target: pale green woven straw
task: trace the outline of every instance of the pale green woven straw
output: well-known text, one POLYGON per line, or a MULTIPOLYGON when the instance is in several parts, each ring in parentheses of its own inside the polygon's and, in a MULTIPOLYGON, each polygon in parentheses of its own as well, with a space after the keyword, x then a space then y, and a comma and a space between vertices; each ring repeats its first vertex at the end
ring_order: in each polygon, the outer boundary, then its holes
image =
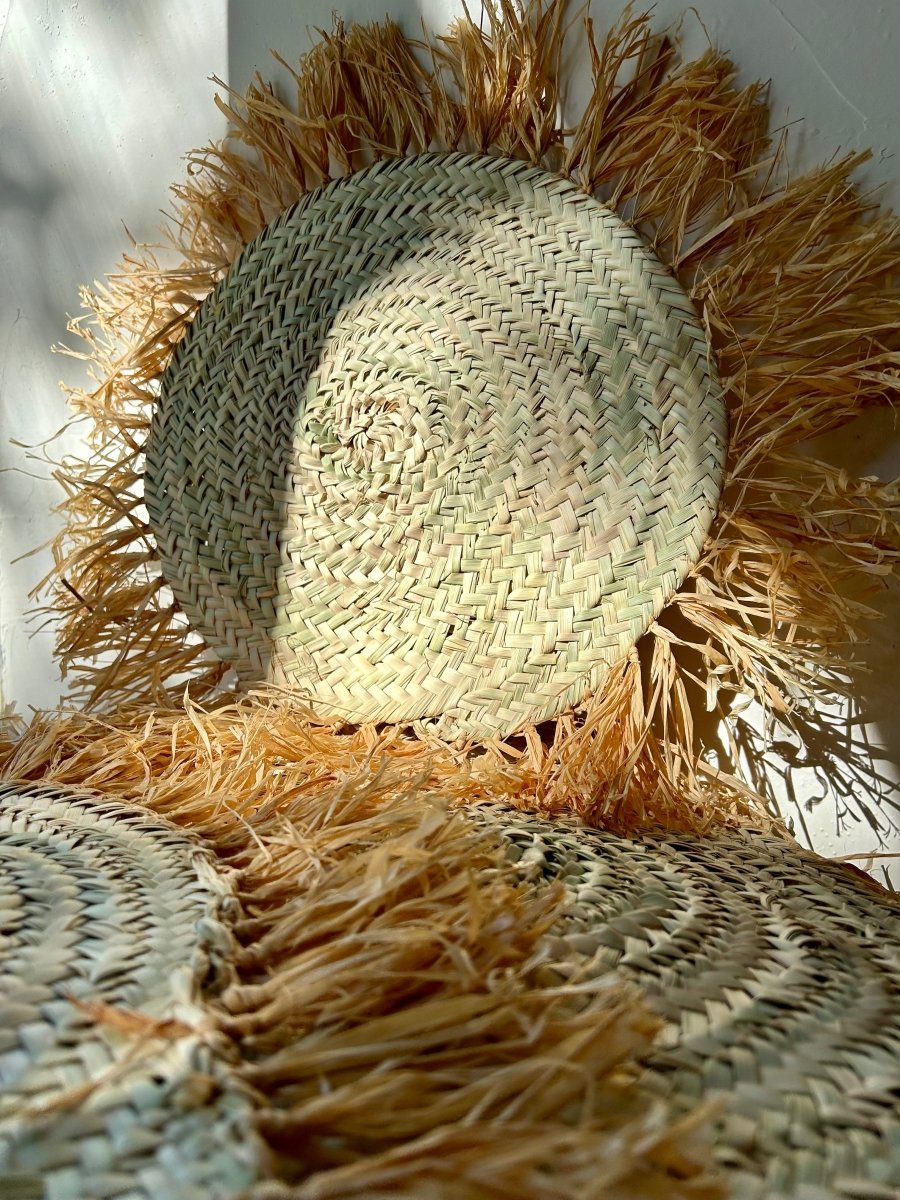
POLYGON ((146 458, 145 497, 166 578, 195 629, 243 680, 285 683, 309 694, 319 714, 360 722, 425 722, 446 734, 502 735, 580 702, 644 631, 695 562, 715 509, 724 456, 725 418, 703 334, 687 296, 627 224, 568 182, 512 160, 451 154, 391 159, 310 194, 264 229, 201 308, 164 377, 146 458))
POLYGON ((217 1091, 214 1081, 226 1082, 206 1037, 202 998, 214 994, 218 976, 228 977, 232 942, 223 918, 236 901, 200 845, 162 820, 76 790, 24 783, 0 785, 0 1194, 7 1200, 206 1200, 236 1196, 257 1177, 262 1152, 250 1132, 251 1112, 247 1099, 231 1087, 217 1091), (198 1032, 160 1038, 117 1030, 77 1003, 104 1004, 151 1021, 173 1019, 198 1032))
POLYGON ((498 828, 526 879, 563 880, 571 906, 549 947, 550 961, 573 982, 613 969, 638 984, 666 1024, 646 1063, 644 1086, 688 1112, 705 1102, 714 1103, 715 1153, 733 1200, 896 1200, 900 1195, 900 900, 845 866, 825 862, 780 841, 749 833, 627 839, 565 821, 549 822, 521 814, 477 809, 472 814, 498 828))

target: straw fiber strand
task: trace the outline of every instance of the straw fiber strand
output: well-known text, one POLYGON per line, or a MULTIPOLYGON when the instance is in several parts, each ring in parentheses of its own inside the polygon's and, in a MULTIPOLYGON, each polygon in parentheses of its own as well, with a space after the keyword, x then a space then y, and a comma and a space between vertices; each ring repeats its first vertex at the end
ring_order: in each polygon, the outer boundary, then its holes
POLYGON ((724 452, 724 409, 709 374, 705 340, 686 296, 625 224, 566 182, 512 160, 425 155, 385 162, 313 193, 265 229, 203 305, 161 382, 144 472, 147 505, 166 576, 194 626, 243 679, 300 684, 322 715, 362 723, 437 718, 442 733, 503 736, 578 703, 644 631, 696 559, 714 511, 724 452))
POLYGON ((39 722, 0 749, 5 771, 88 784, 129 802, 138 801, 207 839, 234 877, 242 909, 234 924, 234 979, 207 1006, 219 1033, 239 1051, 232 1070, 254 1099, 253 1124, 274 1156, 257 1197, 437 1196, 468 1200, 514 1195, 556 1200, 569 1196, 716 1197, 723 1179, 737 1200, 887 1200, 900 1184, 900 910, 897 899, 861 874, 758 834, 646 835, 639 841, 481 803, 455 813, 410 786, 404 759, 359 743, 356 755, 249 702, 215 712, 104 723, 86 716, 39 722), (703 1171, 705 1119, 715 1124, 719 1179, 703 1171))
POLYGON ((691 1109, 702 1099, 719 1102, 714 1152, 736 1200, 845 1200, 884 1200, 900 1194, 900 901, 861 874, 756 834, 720 834, 703 840, 685 835, 626 840, 602 831, 482 809, 479 818, 501 832, 525 879, 563 880, 570 904, 557 927, 551 953, 573 980, 612 969, 639 985, 666 1026, 645 1060, 649 1087, 691 1109))
POLYGON ((235 1196, 256 1176, 260 1151, 247 1131, 248 1103, 236 1092, 222 1093, 222 1076, 208 1043, 209 1025, 200 1000, 228 982, 230 936, 220 917, 236 900, 195 839, 146 812, 80 791, 38 784, 4 783, 0 793, 0 1194, 19 1200, 82 1200, 170 1196, 185 1200, 235 1196))
MULTIPOLYGON (((271 809, 286 788, 306 792, 337 787, 377 769, 385 772, 384 802, 402 799, 411 787, 442 795, 450 803, 500 802, 550 815, 573 810, 589 822, 627 834, 639 825, 704 830, 721 819, 760 825, 762 818, 752 795, 735 790, 726 803, 719 788, 710 788, 702 806, 648 787, 649 796, 610 788, 609 783, 626 775, 633 734, 631 726, 612 719, 608 724, 586 726, 584 738, 573 737, 572 722, 560 720, 566 752, 545 746, 532 730, 520 750, 505 742, 490 745, 478 756, 434 738, 409 738, 397 727, 321 725, 291 697, 275 699, 254 694, 206 710, 188 700, 180 706, 151 711, 139 704, 106 716, 73 712, 36 715, 23 739, 0 736, 0 761, 9 777, 43 778, 103 788, 118 786, 122 793, 140 800, 150 772, 163 772, 163 790, 174 785, 179 811, 185 803, 186 776, 192 779, 197 821, 206 821, 214 804, 210 796, 235 794, 271 809)), ((608 687, 632 688, 628 675, 610 672, 608 687)))
POLYGON ((639 997, 609 975, 586 983, 576 996, 550 965, 543 938, 559 911, 560 889, 520 885, 493 836, 427 796, 413 795, 384 808, 375 779, 370 786, 345 787, 332 799, 326 824, 316 799, 293 807, 296 823, 275 863, 256 862, 243 878, 248 908, 272 915, 239 925, 241 983, 223 994, 223 1029, 237 1040, 244 1058, 241 1077, 264 1097, 257 1124, 277 1157, 277 1170, 290 1186, 260 1186, 258 1197, 289 1196, 296 1200, 408 1196, 471 1200, 516 1196, 560 1200, 570 1197, 713 1200, 723 1195, 722 1181, 704 1169, 709 1154, 700 1110, 670 1122, 667 1106, 636 1087, 635 1055, 647 1046, 656 1028, 639 997))

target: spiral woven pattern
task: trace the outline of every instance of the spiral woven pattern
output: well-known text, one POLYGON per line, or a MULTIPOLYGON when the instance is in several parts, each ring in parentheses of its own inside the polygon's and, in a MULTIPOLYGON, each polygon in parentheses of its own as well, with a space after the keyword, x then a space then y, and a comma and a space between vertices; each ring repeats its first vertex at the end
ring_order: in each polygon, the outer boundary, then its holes
POLYGON ((553 946, 555 968, 573 977, 614 968, 640 985, 667 1025, 648 1062, 647 1085, 690 1109, 703 1099, 720 1103, 716 1151, 735 1200, 887 1200, 900 1195, 900 902, 850 871, 756 835, 648 838, 637 842, 600 832, 506 813, 499 819, 501 831, 525 878, 563 879, 572 903, 553 946))
POLYGON ((248 1141, 249 1108, 242 1096, 210 1087, 218 1069, 200 1034, 160 1038, 116 1029, 79 1004, 104 1004, 154 1020, 176 1019, 189 1028, 203 1028, 200 988, 214 985, 230 941, 218 913, 234 900, 196 843, 164 822, 74 790, 27 784, 0 784, 0 1179, 0 1194, 22 1200, 144 1199, 199 1200, 236 1195, 254 1178, 256 1152, 248 1141))
POLYGON ((146 457, 145 498, 165 575, 194 627, 240 677, 303 688, 320 713, 354 721, 423 722, 443 733, 504 734, 579 702, 642 633, 696 559, 716 505, 725 439, 723 403, 710 374, 705 336, 682 289, 623 221, 567 182, 516 161, 452 154, 389 160, 310 194, 263 230, 204 304, 164 376, 146 457))

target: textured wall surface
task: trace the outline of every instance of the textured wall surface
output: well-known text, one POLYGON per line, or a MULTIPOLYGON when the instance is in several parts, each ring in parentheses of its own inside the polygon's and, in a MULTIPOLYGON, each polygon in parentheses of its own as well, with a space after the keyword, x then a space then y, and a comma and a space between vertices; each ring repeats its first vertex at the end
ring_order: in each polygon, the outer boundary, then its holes
POLYGON ((209 74, 227 75, 227 8, 225 0, 195 0, 190 5, 86 0, 79 2, 13 0, 0 8, 0 278, 3 282, 0 294, 0 467, 18 469, 0 474, 0 638, 2 695, 19 707, 56 705, 62 687, 53 661, 50 629, 30 636, 36 624, 24 621, 30 589, 48 572, 49 552, 15 562, 56 533, 57 521, 50 511, 62 496, 58 486, 8 438, 35 445, 55 435, 67 418, 58 380, 84 381, 82 364, 49 352, 52 345, 65 340, 67 316, 79 312, 79 287, 109 273, 129 246, 129 233, 139 240, 153 240, 170 183, 180 175, 183 152, 216 136, 224 124, 213 104, 209 74))
MULTIPOLYGON (((20 707, 56 705, 63 689, 52 659, 52 631, 26 622, 27 594, 49 568, 48 552, 13 561, 51 537, 58 525, 50 510, 61 494, 41 466, 7 440, 38 444, 55 434, 66 418, 57 380, 82 380, 81 364, 49 353, 51 344, 64 340, 67 315, 78 311, 78 287, 109 272, 128 245, 128 234, 150 240, 183 152, 220 134, 223 121, 213 104, 212 73, 242 89, 256 67, 271 75, 270 45, 291 60, 309 45, 308 27, 327 21, 328 8, 307 0, 195 0, 190 5, 134 0, 0 0, 0 279, 0 399, 3 435, 0 447, 0 567, 0 683, 4 700, 20 707)), ((808 163, 869 145, 875 153, 866 181, 883 185, 885 199, 900 205, 900 91, 895 61, 900 42, 900 0, 849 5, 839 0, 698 0, 681 25, 687 50, 702 50, 709 40, 731 52, 745 78, 771 78, 774 113, 779 123, 804 121, 792 129, 795 156, 808 163)), ((811 759, 800 760, 788 744, 770 766, 800 833, 827 854, 900 849, 900 837, 889 828, 900 754, 896 634, 900 603, 900 592, 863 656, 871 670, 858 689, 863 724, 850 730, 845 715, 835 710, 833 736, 811 759), (843 757, 849 738, 868 738, 857 776, 837 802, 828 793, 829 758, 843 757)), ((882 414, 824 445, 823 452, 868 474, 900 475, 900 438, 891 414, 882 414)), ((422 22, 439 29, 462 6, 447 0, 350 0, 337 7, 347 19, 381 17, 387 9, 414 35, 422 22)), ((583 44, 575 38, 570 103, 575 112, 586 81, 583 44)), ((677 20, 685 6, 675 0, 660 0, 654 11, 660 26, 677 20)), ((617 0, 594 8, 598 27, 623 7, 617 0)))

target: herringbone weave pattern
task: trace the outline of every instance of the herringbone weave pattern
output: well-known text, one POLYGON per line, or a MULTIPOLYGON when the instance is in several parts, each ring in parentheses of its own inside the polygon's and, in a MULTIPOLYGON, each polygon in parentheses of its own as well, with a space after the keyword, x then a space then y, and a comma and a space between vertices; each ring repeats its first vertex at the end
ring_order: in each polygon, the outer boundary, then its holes
POLYGON ((206 302, 164 376, 146 461, 146 503, 166 576, 192 624, 239 676, 305 688, 320 713, 357 721, 424 722, 443 733, 502 734, 578 703, 640 635, 695 562, 716 505, 725 441, 723 403, 710 374, 706 341, 685 293, 622 220, 565 181, 511 160, 451 154, 389 160, 310 194, 265 229, 206 302))
POLYGON ((0 784, 0 1180, 0 1193, 9 1200, 150 1200, 151 1196, 196 1200, 237 1195, 256 1177, 259 1152, 251 1138, 249 1102, 232 1089, 219 1089, 220 1072, 202 1034, 201 984, 208 988, 230 956, 229 937, 217 914, 231 894, 196 842, 161 820, 78 791, 31 784, 0 784), (132 1030, 102 1021, 97 1003, 134 1022, 132 1030), (154 1021, 178 1021, 179 1029, 154 1038, 154 1021))

